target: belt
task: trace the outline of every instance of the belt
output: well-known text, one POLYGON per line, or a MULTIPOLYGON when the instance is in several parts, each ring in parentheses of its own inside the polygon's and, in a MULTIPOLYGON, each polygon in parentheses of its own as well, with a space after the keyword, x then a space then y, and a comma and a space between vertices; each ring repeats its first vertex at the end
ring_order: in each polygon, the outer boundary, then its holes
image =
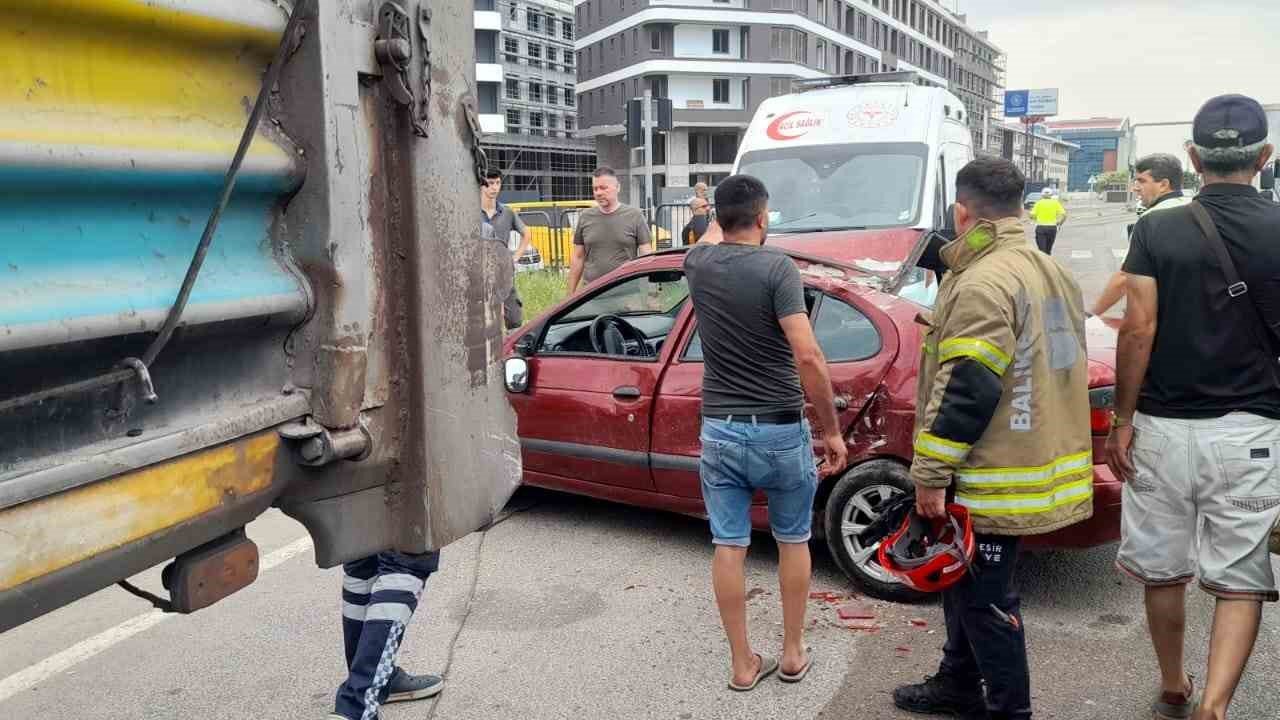
POLYGON ((703 418, 731 422, 737 421, 742 423, 781 425, 800 423, 804 415, 799 411, 780 412, 759 414, 718 414, 704 413, 703 418))

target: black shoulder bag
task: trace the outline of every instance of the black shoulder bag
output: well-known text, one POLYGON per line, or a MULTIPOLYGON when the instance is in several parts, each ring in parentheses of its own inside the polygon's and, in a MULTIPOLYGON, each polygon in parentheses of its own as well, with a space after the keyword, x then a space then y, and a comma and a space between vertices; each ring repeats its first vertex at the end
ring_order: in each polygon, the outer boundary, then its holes
MULTIPOLYGON (((1257 342, 1270 362, 1273 377, 1280 385, 1280 377, 1277 373, 1277 362, 1270 337, 1270 328, 1258 307, 1248 296, 1248 286, 1241 278, 1226 246, 1219 232, 1204 207, 1197 201, 1193 201, 1188 206, 1194 219, 1217 257, 1221 266, 1228 285, 1227 292, 1232 299, 1244 297, 1246 304, 1250 306, 1255 323, 1249 323, 1257 342)), ((1275 554, 1280 554, 1280 521, 1272 529, 1269 543, 1270 551, 1275 554)))

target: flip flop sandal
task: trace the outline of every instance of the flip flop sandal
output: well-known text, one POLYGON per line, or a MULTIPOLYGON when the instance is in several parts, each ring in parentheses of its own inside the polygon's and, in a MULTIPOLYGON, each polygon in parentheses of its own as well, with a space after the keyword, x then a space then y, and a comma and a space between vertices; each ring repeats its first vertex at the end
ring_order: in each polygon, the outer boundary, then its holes
POLYGON ((806 677, 812 666, 813 662, 811 648, 806 647, 805 652, 808 659, 803 667, 795 673, 789 674, 784 671, 779 670, 779 678, 782 682, 789 683, 799 683, 806 677))
POLYGON ((751 691, 757 687, 761 680, 778 670, 778 661, 770 657, 766 657, 757 653, 755 656, 760 658, 761 662, 759 670, 749 685, 738 685, 734 683, 731 676, 728 686, 731 690, 739 692, 751 691))

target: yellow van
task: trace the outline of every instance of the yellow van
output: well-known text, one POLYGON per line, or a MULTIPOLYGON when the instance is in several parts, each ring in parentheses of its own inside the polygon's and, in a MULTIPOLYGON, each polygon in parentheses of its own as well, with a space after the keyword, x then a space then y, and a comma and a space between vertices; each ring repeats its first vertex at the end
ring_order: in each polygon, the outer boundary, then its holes
MULTIPOLYGON (((596 206, 595 200, 566 200, 562 201, 537 201, 505 203, 531 228, 533 250, 520 260, 521 269, 532 269, 544 267, 569 267, 572 255, 572 241, 578 218, 582 210, 596 206)), ((655 250, 672 247, 671 232, 651 225, 651 238, 655 250)))

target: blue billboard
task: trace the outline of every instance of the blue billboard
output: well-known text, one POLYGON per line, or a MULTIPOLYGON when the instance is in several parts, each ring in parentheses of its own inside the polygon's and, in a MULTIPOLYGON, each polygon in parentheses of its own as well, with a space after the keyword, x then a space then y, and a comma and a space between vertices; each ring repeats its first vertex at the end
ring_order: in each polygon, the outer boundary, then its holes
POLYGON ((1004 114, 1006 118, 1024 117, 1028 114, 1029 90, 1011 90, 1004 93, 1004 114))

